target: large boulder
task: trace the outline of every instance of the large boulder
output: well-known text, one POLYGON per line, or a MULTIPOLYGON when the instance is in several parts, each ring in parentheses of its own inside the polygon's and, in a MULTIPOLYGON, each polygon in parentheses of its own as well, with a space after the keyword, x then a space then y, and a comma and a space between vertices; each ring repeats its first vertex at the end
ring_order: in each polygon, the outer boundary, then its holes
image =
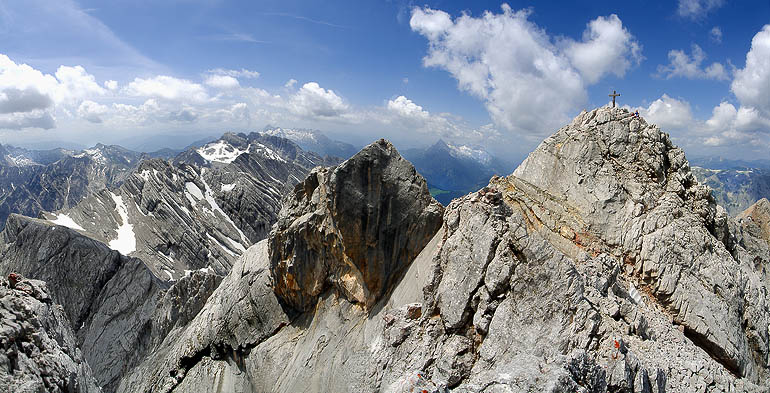
POLYGON ((331 286, 337 289, 348 300, 370 307, 388 291, 403 271, 434 235, 441 224, 442 207, 430 195, 426 183, 410 163, 401 157, 389 141, 380 139, 335 168, 317 168, 285 199, 276 224, 269 239, 271 270, 275 293, 288 305, 299 310, 306 310, 313 307, 318 296, 331 286))

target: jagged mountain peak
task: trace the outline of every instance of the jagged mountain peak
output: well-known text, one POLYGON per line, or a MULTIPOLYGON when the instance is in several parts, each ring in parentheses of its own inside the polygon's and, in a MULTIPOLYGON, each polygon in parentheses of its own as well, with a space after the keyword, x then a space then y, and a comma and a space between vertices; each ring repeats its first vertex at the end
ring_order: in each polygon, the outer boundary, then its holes
POLYGON ((443 209, 430 195, 426 183, 409 162, 402 158, 389 141, 381 139, 367 146, 351 158, 331 169, 317 168, 302 182, 295 187, 294 192, 285 201, 269 240, 271 265, 276 293, 288 304, 303 311, 313 306, 318 296, 330 286, 335 287, 348 300, 371 307, 386 293, 411 260, 420 252, 440 226, 443 209))

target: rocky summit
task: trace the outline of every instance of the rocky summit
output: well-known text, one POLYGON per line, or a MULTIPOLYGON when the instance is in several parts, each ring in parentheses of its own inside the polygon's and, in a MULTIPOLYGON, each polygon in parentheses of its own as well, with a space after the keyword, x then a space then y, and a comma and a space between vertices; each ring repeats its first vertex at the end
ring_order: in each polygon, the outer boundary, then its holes
MULTIPOLYGON (((493 177, 487 186, 441 207, 429 194, 425 181, 388 141, 379 140, 336 167, 314 169, 285 196, 269 236, 242 252, 223 279, 202 271, 171 283, 154 278, 148 268, 101 245, 86 253, 75 248, 94 240, 66 227, 54 236, 78 241, 47 240, 29 225, 53 226, 44 220, 10 221, 5 243, 14 246, 45 241, 50 260, 28 252, 15 260, 35 258, 42 271, 59 271, 45 264, 67 259, 53 256, 63 254, 87 258, 93 279, 107 284, 77 284, 97 294, 93 305, 63 306, 70 325, 85 322, 84 332, 108 336, 135 350, 119 358, 89 354, 90 336, 75 340, 102 391, 133 392, 528 392, 766 392, 770 387, 770 246, 767 201, 759 203, 734 220, 716 203, 708 187, 698 183, 685 156, 658 127, 621 108, 601 108, 583 113, 547 139, 508 177, 493 177), (135 305, 116 293, 147 293, 135 305)), ((22 369, 7 361, 11 382, 42 368, 40 361, 22 369)), ((59 358, 65 370, 77 370, 78 354, 59 358)), ((90 386, 88 370, 69 372, 83 386, 90 386)), ((215 149, 202 155, 222 153, 215 149)))

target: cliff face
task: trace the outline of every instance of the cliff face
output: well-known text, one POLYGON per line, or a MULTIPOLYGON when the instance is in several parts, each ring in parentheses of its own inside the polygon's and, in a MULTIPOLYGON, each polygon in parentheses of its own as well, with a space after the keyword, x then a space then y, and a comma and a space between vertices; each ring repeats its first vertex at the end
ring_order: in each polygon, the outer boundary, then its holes
POLYGON ((270 238, 249 248, 194 320, 167 336, 160 348, 122 380, 119 391, 267 391, 284 392, 347 391, 511 391, 591 392, 766 391, 768 376, 768 258, 768 246, 731 219, 714 202, 707 188, 696 183, 682 151, 673 146, 665 133, 621 109, 602 108, 583 114, 542 143, 510 177, 493 179, 486 188, 451 203, 444 212, 441 226, 429 242, 432 225, 419 224, 418 213, 432 217, 434 203, 425 198, 420 180, 397 174, 411 173, 394 160, 379 155, 390 148, 383 141, 374 144, 336 170, 314 171, 287 200, 270 238), (389 189, 399 189, 398 199, 413 201, 405 218, 391 221, 389 189), (418 244, 382 239, 382 226, 401 234, 422 225, 418 244), (370 258, 364 266, 355 257, 362 254, 370 258))
POLYGON ((391 288, 394 282, 435 233, 441 224, 442 207, 430 196, 426 183, 410 163, 403 159, 389 142, 381 140, 368 146, 348 160, 333 169, 320 168, 313 171, 306 180, 295 187, 293 194, 286 199, 269 240, 274 291, 283 302, 302 311, 312 308, 319 295, 325 292, 331 284, 349 301, 360 303, 369 308, 391 288))

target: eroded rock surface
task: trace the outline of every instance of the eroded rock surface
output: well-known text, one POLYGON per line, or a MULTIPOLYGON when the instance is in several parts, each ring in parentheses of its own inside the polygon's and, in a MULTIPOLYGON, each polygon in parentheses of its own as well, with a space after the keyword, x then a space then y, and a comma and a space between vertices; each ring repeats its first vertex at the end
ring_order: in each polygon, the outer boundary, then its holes
POLYGON ((346 299, 370 307, 382 296, 435 233, 441 222, 442 207, 431 197, 425 182, 410 163, 402 158, 390 142, 380 139, 338 166, 330 169, 318 167, 303 181, 285 201, 269 241, 274 291, 283 301, 295 308, 303 311, 313 307, 316 298, 331 285, 338 289, 346 299))
POLYGON ((117 391, 186 392, 448 391, 471 392, 765 392, 770 388, 768 266, 770 247, 745 221, 732 220, 714 201, 708 189, 695 181, 683 153, 656 127, 622 109, 602 108, 584 113, 543 142, 511 176, 492 179, 486 188, 450 203, 434 226, 421 227, 418 218, 437 215, 420 179, 386 141, 377 142, 334 170, 315 170, 287 199, 270 238, 249 248, 190 323, 173 323, 159 346, 121 379, 117 391), (385 184, 412 195, 411 201, 399 202, 385 184), (416 233, 417 244, 401 240, 404 233, 416 233), (402 247, 388 254, 381 245, 402 247), (408 217, 393 215, 404 210, 412 211, 408 217))
POLYGON ((3 276, 0 280, 0 391, 20 393, 55 392, 69 392, 73 393, 100 392, 89 366, 84 359, 68 320, 62 309, 51 300, 44 282, 14 277, 12 286, 3 276))

